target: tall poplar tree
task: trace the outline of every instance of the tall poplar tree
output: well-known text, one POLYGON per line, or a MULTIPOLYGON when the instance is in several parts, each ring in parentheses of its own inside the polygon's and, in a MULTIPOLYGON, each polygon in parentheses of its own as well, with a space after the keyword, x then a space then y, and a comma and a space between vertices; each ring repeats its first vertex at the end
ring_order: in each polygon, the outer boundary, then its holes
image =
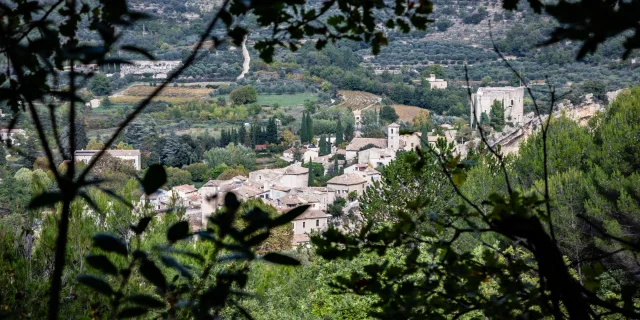
POLYGON ((322 156, 326 155, 327 154, 326 149, 326 142, 325 137, 323 134, 320 138, 319 143, 319 155, 322 156))

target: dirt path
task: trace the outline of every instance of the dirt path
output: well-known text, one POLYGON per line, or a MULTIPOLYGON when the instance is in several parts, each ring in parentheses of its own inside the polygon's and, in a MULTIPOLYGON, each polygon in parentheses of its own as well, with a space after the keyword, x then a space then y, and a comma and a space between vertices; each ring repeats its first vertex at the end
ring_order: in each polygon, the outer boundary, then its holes
POLYGON ((242 43, 242 53, 244 58, 243 65, 243 70, 236 80, 242 79, 249 70, 250 62, 250 56, 248 50, 246 46, 247 37, 245 36, 242 43))

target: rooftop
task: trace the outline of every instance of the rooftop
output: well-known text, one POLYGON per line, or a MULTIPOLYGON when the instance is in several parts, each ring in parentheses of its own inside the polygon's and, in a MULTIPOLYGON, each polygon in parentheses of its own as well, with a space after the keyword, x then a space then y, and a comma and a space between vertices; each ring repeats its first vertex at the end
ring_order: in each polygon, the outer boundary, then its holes
MULTIPOLYGON (((113 156, 140 156, 141 153, 140 150, 107 150, 108 153, 113 156)), ((101 150, 77 150, 74 152, 76 156, 80 155, 81 156, 92 156, 98 153, 101 150)))
POLYGON ((331 215, 326 214, 324 211, 320 210, 306 210, 303 214, 294 219, 295 220, 315 219, 323 218, 327 218, 331 215))
POLYGON ((372 144, 378 147, 382 148, 386 148, 387 146, 387 139, 381 138, 354 138, 351 142, 346 148, 347 151, 358 151, 363 147, 369 144, 372 144))
POLYGON ((362 184, 367 182, 366 180, 362 178, 359 174, 355 173, 347 173, 342 175, 335 177, 331 179, 326 183, 330 184, 351 185, 358 184, 362 184))
POLYGON ((188 193, 197 192, 197 190, 193 185, 183 184, 185 185, 176 186, 172 188, 174 190, 179 192, 188 193))

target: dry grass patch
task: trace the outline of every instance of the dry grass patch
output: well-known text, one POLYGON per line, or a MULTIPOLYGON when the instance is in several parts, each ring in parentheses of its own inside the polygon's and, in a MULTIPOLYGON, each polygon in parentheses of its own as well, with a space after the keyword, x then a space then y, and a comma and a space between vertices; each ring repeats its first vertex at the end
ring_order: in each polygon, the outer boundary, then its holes
POLYGON ((428 113, 428 110, 413 106, 401 105, 392 105, 392 106, 398 115, 399 117, 399 121, 406 121, 411 122, 414 118, 416 116, 422 111, 424 111, 428 113))
MULTIPOLYGON (((168 86, 163 89, 158 96, 167 97, 182 97, 193 98, 208 97, 210 92, 214 89, 206 88, 175 87, 168 86)), ((150 86, 141 86, 133 86, 127 89, 120 94, 123 96, 140 96, 145 97, 150 95, 157 88, 150 86)))
MULTIPOLYGON (((116 96, 110 97, 111 102, 117 104, 135 104, 139 102, 145 98, 145 96, 134 96, 127 95, 123 96, 116 96)), ((162 96, 158 96, 153 99, 153 101, 165 101, 174 104, 183 103, 196 100, 202 99, 198 97, 174 97, 162 96)))
POLYGON ((341 90, 337 92, 343 97, 343 102, 339 104, 340 107, 349 108, 352 110, 360 110, 375 104, 381 101, 381 98, 378 96, 370 93, 359 91, 341 90))

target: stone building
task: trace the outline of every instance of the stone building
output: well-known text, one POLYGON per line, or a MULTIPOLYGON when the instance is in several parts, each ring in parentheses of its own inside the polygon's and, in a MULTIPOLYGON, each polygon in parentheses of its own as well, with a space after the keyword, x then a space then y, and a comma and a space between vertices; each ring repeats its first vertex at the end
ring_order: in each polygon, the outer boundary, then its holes
POLYGON ((306 212, 299 216, 292 222, 293 226, 293 245, 297 245, 304 244, 309 242, 309 234, 313 232, 317 232, 325 230, 328 226, 328 219, 330 216, 321 210, 314 210, 308 209, 306 212))
POLYGON ((472 99, 473 103, 470 110, 470 122, 473 127, 476 117, 479 122, 483 112, 490 118, 491 107, 495 101, 499 101, 503 104, 505 111, 505 122, 518 126, 522 124, 524 120, 524 87, 480 87, 476 93, 472 95, 472 99), (475 119, 474 116, 474 106, 475 108, 475 119))
MULTIPOLYGON (((141 170, 141 155, 140 150, 106 150, 112 156, 132 165, 136 170, 141 170)), ((76 161, 80 161, 88 164, 91 159, 100 151, 98 150, 77 150, 74 152, 76 161)))
POLYGON ((370 186, 375 181, 379 181, 381 178, 381 173, 369 166, 369 164, 354 164, 344 169, 344 174, 350 173, 354 173, 359 174, 362 178, 367 180, 367 186, 370 186))
POLYGON ((345 174, 338 176, 331 179, 327 182, 327 187, 335 191, 335 197, 341 197, 346 198, 349 193, 355 191, 358 195, 362 195, 362 194, 365 189, 367 184, 367 180, 361 177, 361 175, 357 173, 345 173, 345 174))
POLYGON ((429 82, 430 86, 430 89, 446 89, 447 87, 447 81, 443 79, 437 79, 435 74, 430 74, 429 78, 425 79, 429 82))

